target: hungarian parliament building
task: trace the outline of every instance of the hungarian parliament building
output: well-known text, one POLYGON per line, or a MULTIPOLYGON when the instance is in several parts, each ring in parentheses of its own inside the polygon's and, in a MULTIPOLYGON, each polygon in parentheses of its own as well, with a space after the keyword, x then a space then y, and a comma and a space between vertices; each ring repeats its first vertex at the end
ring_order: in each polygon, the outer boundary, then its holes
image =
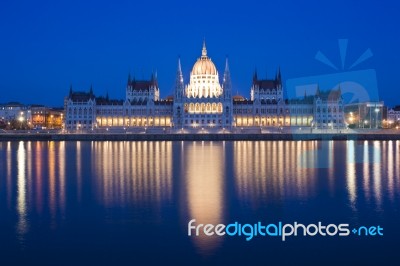
POLYGON ((239 95, 233 95, 228 60, 221 80, 218 72, 212 60, 208 57, 205 42, 201 54, 193 66, 188 85, 184 82, 180 61, 178 60, 174 95, 161 100, 157 77, 153 74, 149 80, 137 80, 129 75, 126 87, 126 95, 125 100, 113 100, 108 97, 96 97, 91 87, 88 92, 74 91, 71 86, 69 93, 64 102, 65 112, 65 129, 69 131, 81 130, 85 131, 98 130, 128 129, 133 132, 143 130, 147 132, 172 131, 226 131, 253 129, 283 129, 284 127, 341 128, 345 128, 343 101, 340 88, 323 91, 317 88, 315 94, 293 99, 284 99, 284 94, 280 70, 279 68, 274 79, 261 79, 254 73, 250 90, 250 99, 239 95))

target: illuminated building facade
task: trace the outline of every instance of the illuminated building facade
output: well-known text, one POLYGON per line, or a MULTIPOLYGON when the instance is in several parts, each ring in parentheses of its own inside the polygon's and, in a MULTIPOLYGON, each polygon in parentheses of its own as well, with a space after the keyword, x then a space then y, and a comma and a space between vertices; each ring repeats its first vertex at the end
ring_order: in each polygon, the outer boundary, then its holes
POLYGON ((190 74, 190 83, 184 87, 183 76, 179 59, 176 81, 173 116, 174 125, 176 128, 201 127, 220 128, 231 127, 233 118, 230 73, 227 59, 222 84, 220 84, 218 72, 213 62, 207 55, 207 49, 204 41, 201 56, 194 65, 190 74))
POLYGON ((89 92, 74 92, 71 87, 69 95, 65 100, 65 130, 122 129, 133 132, 137 131, 154 132, 165 132, 194 129, 213 131, 246 127, 251 128, 301 126, 314 126, 318 128, 339 128, 345 125, 343 117, 343 103, 340 89, 327 92, 322 92, 318 89, 315 95, 295 100, 284 100, 284 92, 280 68, 273 79, 260 79, 255 72, 250 90, 250 100, 238 95, 232 96, 232 86, 228 61, 227 59, 221 84, 218 71, 208 54, 206 46, 204 41, 201 54, 191 69, 189 83, 185 84, 179 58, 178 63, 174 95, 164 99, 160 99, 160 90, 158 86, 157 76, 153 74, 149 80, 137 80, 129 75, 126 90, 125 100, 110 100, 108 96, 104 97, 95 97, 91 88, 89 92))
POLYGON ((347 127, 344 120, 344 105, 342 97, 340 88, 327 91, 321 91, 318 86, 314 99, 314 108, 315 108, 313 121, 316 128, 334 129, 347 127))
POLYGON ((32 123, 31 121, 32 128, 37 129, 61 129, 63 124, 63 118, 64 114, 62 108, 51 108, 44 106, 34 105, 36 106, 31 106, 31 113, 32 123))
POLYGON ((283 96, 283 89, 280 70, 279 69, 274 79, 259 79, 256 72, 254 73, 252 85, 250 91, 250 99, 246 99, 238 95, 233 97, 234 121, 234 126, 241 127, 254 127, 277 126, 290 126, 290 115, 288 106, 286 106, 283 96))
POLYGON ((387 118, 389 126, 390 127, 394 125, 397 126, 400 124, 400 106, 396 106, 396 107, 389 109, 387 113, 387 118))

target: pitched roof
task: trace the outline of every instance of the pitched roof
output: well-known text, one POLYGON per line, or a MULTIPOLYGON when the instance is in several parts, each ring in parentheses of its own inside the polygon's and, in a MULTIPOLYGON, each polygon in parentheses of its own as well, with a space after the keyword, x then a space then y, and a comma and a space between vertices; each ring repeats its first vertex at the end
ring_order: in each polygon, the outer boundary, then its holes
POLYGON ((264 79, 266 80, 260 80, 254 79, 253 81, 253 85, 257 85, 259 88, 260 89, 273 89, 279 87, 277 86, 281 84, 278 80, 270 80, 264 79))
POLYGON ((139 91, 140 90, 149 90, 152 86, 158 87, 158 83, 157 80, 154 79, 150 80, 136 80, 134 79, 128 83, 128 87, 129 87, 133 90, 139 91))

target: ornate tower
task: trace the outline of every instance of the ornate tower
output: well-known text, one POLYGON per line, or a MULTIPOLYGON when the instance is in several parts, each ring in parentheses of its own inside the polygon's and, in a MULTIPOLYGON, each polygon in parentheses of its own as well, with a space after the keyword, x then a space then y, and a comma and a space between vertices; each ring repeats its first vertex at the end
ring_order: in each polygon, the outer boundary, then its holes
POLYGON ((189 84, 183 89, 183 77, 181 69, 180 61, 178 61, 178 69, 176 79, 174 107, 174 124, 175 128, 185 128, 213 130, 218 130, 232 125, 232 110, 231 83, 228 62, 226 62, 226 66, 223 83, 219 83, 219 77, 217 69, 211 59, 207 54, 206 44, 203 42, 201 54, 193 66, 190 76, 189 84))
POLYGON ((176 76, 175 87, 175 92, 173 108, 173 119, 174 127, 177 128, 181 128, 183 124, 183 114, 184 110, 183 109, 183 97, 185 97, 185 90, 183 76, 181 66, 180 58, 178 58, 178 64, 176 76))
POLYGON ((178 65, 176 77, 175 86, 175 101, 180 101, 184 95, 185 90, 184 87, 184 83, 182 71, 181 66, 180 58, 178 58, 178 65))
POLYGON ((229 69, 228 58, 226 58, 225 71, 224 70, 223 85, 223 90, 224 98, 226 99, 230 99, 232 94, 232 87, 230 73, 229 69))

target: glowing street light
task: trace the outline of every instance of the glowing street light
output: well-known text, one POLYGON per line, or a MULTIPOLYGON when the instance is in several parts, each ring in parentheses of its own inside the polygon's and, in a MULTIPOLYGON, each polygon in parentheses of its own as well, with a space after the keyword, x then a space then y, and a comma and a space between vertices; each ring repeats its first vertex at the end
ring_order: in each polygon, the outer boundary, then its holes
POLYGON ((375 108, 376 118, 375 120, 376 124, 376 128, 378 128, 378 118, 379 108, 375 108))

